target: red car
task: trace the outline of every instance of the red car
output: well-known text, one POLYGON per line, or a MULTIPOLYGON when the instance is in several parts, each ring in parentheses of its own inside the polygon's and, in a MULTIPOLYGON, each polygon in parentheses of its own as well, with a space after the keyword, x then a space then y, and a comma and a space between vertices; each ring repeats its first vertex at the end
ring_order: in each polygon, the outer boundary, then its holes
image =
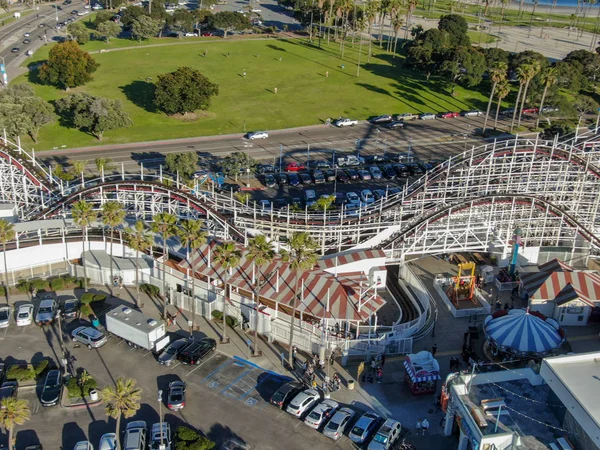
POLYGON ((459 117, 460 114, 457 112, 446 112, 441 114, 440 113, 440 117, 446 119, 450 118, 454 118, 459 117))
POLYGON ((286 171, 289 172, 296 172, 301 171, 306 169, 306 167, 304 165, 296 163, 289 163, 286 167, 286 171))
POLYGON ((539 112, 539 108, 535 107, 533 108, 525 108, 521 111, 525 114, 536 114, 539 112))
POLYGON ((213 33, 211 32, 202 32, 201 36, 206 37, 214 36, 213 35, 213 33))

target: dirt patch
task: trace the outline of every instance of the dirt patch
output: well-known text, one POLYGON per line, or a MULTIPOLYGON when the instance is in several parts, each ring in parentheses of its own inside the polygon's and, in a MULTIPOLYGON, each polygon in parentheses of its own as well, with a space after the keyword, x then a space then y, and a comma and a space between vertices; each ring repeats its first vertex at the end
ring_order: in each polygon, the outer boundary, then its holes
POLYGON ((200 111, 196 112, 189 112, 185 114, 180 114, 178 113, 170 116, 170 117, 183 122, 193 122, 199 120, 199 119, 214 118, 216 114, 206 111, 200 111))

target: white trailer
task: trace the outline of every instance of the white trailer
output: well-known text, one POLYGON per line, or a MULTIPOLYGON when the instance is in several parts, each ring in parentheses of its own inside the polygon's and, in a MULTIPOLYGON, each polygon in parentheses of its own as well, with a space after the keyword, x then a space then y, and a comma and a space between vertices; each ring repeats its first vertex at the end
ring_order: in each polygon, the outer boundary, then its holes
POLYGON ((121 338, 129 345, 137 348, 138 347, 155 352, 161 351, 169 342, 169 337, 166 332, 166 327, 164 322, 146 316, 142 313, 138 311, 125 306, 118 306, 107 313, 105 317, 106 321, 106 329, 111 334, 121 338))

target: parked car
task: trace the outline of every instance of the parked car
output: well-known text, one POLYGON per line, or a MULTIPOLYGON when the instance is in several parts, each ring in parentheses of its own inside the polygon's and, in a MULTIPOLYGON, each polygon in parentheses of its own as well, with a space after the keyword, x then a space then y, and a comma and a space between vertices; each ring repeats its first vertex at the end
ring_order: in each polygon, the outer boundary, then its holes
POLYGON ((181 381, 174 381, 169 384, 168 388, 167 401, 167 405, 170 410, 177 411, 182 410, 185 406, 185 400, 186 384, 181 381))
POLYGON ((93 445, 88 441, 80 441, 75 445, 74 450, 94 450, 93 445))
POLYGON ((388 159, 393 162, 404 163, 408 162, 412 162, 414 159, 414 154, 409 152, 399 152, 401 153, 389 154, 388 155, 388 159))
POLYGON ((370 436, 375 430, 381 421, 381 417, 377 414, 372 412, 365 412, 358 420, 348 435, 351 440, 357 444, 361 444, 367 441, 370 436))
POLYGON ((368 450, 390 450, 395 442, 397 441, 400 436, 401 430, 401 423, 392 419, 387 419, 381 426, 371 441, 368 446, 368 450))
POLYGON ((277 209, 281 210, 287 208, 288 204, 287 200, 283 198, 276 198, 273 203, 274 203, 274 208, 277 209))
POLYGON ((336 176, 335 171, 330 169, 325 171, 325 177, 327 182, 334 182, 336 178, 336 176))
POLYGON ((459 117, 460 114, 457 112, 443 112, 445 113, 440 113, 440 117, 446 119, 459 117))
POLYGON ((313 183, 312 177, 311 176, 309 172, 299 172, 298 175, 303 185, 309 185, 313 183))
POLYGON ((189 340, 186 338, 180 338, 170 343, 160 354, 157 359, 159 363, 167 366, 171 365, 173 361, 177 359, 177 355, 189 344, 189 340))
POLYGON ((424 113, 419 115, 419 119, 422 120, 432 120, 436 119, 436 115, 432 113, 424 113))
POLYGON ((311 161, 308 165, 310 169, 322 169, 320 170, 326 169, 330 169, 331 167, 331 163, 327 161, 323 160, 314 160, 316 161, 311 161))
POLYGON ((102 346, 107 342, 107 338, 102 332, 95 328, 91 327, 86 327, 82 326, 75 329, 71 334, 73 342, 79 342, 85 345, 90 349, 94 348, 98 348, 102 346))
POLYGON ((348 176, 350 180, 355 181, 359 179, 359 174, 357 170, 355 169, 345 169, 346 173, 348 176))
POLYGON ((268 133, 263 131, 258 131, 254 132, 251 132, 247 134, 247 138, 250 140, 263 139, 265 139, 269 137, 268 133))
POLYGON ((306 169, 307 168, 303 165, 298 163, 292 162, 293 163, 289 163, 286 167, 286 171, 289 172, 298 172, 306 169))
POLYGON ((393 166, 394 165, 388 164, 386 164, 381 168, 384 175, 387 179, 392 180, 396 179, 397 175, 398 175, 396 171, 393 166))
POLYGON ((516 108, 507 108, 509 109, 505 109, 500 112, 500 115, 504 116, 508 115, 512 115, 514 113, 515 109, 516 108))
POLYGON ((17 398, 18 383, 15 381, 8 381, 1 384, 0 389, 0 401, 3 399, 13 397, 17 398))
POLYGON ((275 179, 275 178, 272 174, 268 173, 267 173, 263 175, 264 185, 269 188, 274 188, 278 186, 278 184, 275 179))
POLYGON ((177 357, 183 364, 188 364, 192 365, 197 364, 208 354, 216 349, 216 340, 209 338, 203 338, 203 339, 192 342, 181 351, 177 357))
POLYGON ((79 312, 79 302, 74 296, 73 298, 69 298, 65 300, 62 304, 61 309, 61 314, 63 318, 76 318, 79 312))
POLYGON ((378 180, 382 178, 382 173, 378 166, 371 166, 370 165, 369 170, 373 179, 378 180))
POLYGON ((116 435, 115 433, 107 433, 102 435, 99 443, 99 447, 98 450, 117 450, 117 446, 116 435))
POLYGON ((559 109, 558 107, 550 106, 544 106, 542 109, 542 113, 554 112, 559 111, 559 109))
POLYGON ((60 399, 60 395, 62 391, 62 376, 60 370, 54 369, 56 370, 51 370, 47 373, 40 399, 41 404, 45 407, 54 406, 58 404, 60 399))
POLYGON ((377 201, 381 199, 386 197, 386 191, 385 191, 381 189, 372 190, 375 201, 377 201))
POLYGON ((537 107, 527 107, 529 108, 525 108, 521 111, 525 114, 536 114, 539 112, 539 108, 537 107))
POLYGON ((360 205, 360 197, 354 192, 348 192, 347 191, 346 196, 348 203, 353 204, 360 205))
POLYGON ((147 430, 146 421, 134 421, 127 424, 122 443, 123 450, 146 450, 146 438, 147 430))
POLYGON ((407 177, 411 175, 407 167, 403 164, 398 163, 393 165, 393 167, 397 174, 397 176, 403 177, 407 177))
POLYGON ((341 118, 334 122, 334 126, 339 127, 354 126, 359 123, 357 122, 359 121, 347 118, 341 118))
POLYGON ((418 118, 418 116, 411 113, 404 113, 396 116, 395 119, 398 121, 409 121, 414 120, 418 118))
POLYGON ((368 121, 374 124, 382 124, 391 122, 393 119, 391 115, 379 115, 381 116, 376 116, 368 121))
POLYGON ((315 184, 320 184, 325 183, 325 177, 322 171, 320 170, 315 170, 313 173, 313 179, 315 184))
POLYGON ((289 184, 294 187, 299 185, 300 183, 300 179, 297 173, 290 173, 288 176, 289 180, 289 184))
MULTIPOLYGON (((156 423, 152 425, 150 436, 150 450, 158 450, 161 448, 161 444, 163 444, 165 450, 172 450, 172 444, 171 429, 169 423, 163 421, 162 423, 156 423)), ((127 450, 127 448, 123 449, 127 450)))
POLYGON ((469 110, 467 111, 463 111, 459 114, 462 116, 467 117, 477 117, 483 115, 483 112, 479 110, 469 110))
POLYGON ((265 174, 269 173, 271 174, 275 173, 275 168, 273 165, 269 164, 257 164, 255 168, 257 174, 265 174))
POLYGON ((365 158, 365 162, 368 164, 376 164, 383 163, 387 162, 387 158, 381 155, 372 155, 365 158))
POLYGON ((290 401, 302 390, 304 386, 302 383, 295 381, 291 381, 281 386, 271 397, 269 401, 271 404, 276 406, 280 409, 285 409, 290 401))
POLYGON ((16 322, 17 326, 24 326, 32 324, 34 307, 32 303, 28 303, 20 306, 17 311, 16 318, 16 322))
POLYGON ((364 169, 362 169, 358 171, 359 176, 362 181, 367 181, 372 179, 371 175, 369 171, 364 169))
POLYGON ((345 171, 340 169, 338 169, 337 174, 337 178, 338 182, 343 183, 347 183, 349 182, 349 178, 345 171))
POLYGON ((53 297, 45 297, 41 300, 35 320, 36 324, 40 325, 51 324, 54 320, 56 316, 57 304, 53 297))
POLYGON ((347 407, 343 407, 335 413, 324 428, 323 430, 323 434, 328 437, 334 440, 338 440, 343 434, 355 415, 355 411, 347 407))
POLYGON ((393 121, 385 125, 386 128, 394 130, 395 129, 400 129, 404 127, 404 121, 393 121))
POLYGON ((303 422, 310 427, 316 429, 318 429, 327 422, 340 407, 339 403, 331 399, 327 399, 317 405, 308 415, 303 422))
POLYGON ((371 190, 367 189, 361 191, 360 197, 363 204, 367 205, 373 203, 375 200, 374 196, 371 190))
POLYGON ((279 186, 283 186, 289 183, 289 179, 287 174, 285 173, 280 173, 276 175, 276 179, 279 185, 279 186))
POLYGON ((418 163, 414 162, 412 163, 408 163, 405 165, 409 171, 412 175, 420 175, 424 174, 424 170, 423 169, 418 163))
POLYGON ((314 405, 320 400, 320 394, 317 390, 313 389, 306 389, 295 396, 287 406, 286 411, 287 412, 301 419, 310 409, 314 405))
POLYGON ((241 191, 241 187, 237 184, 231 183, 222 183, 217 189, 218 192, 229 194, 231 193, 235 193, 241 191))
POLYGON ((0 309, 0 328, 5 328, 9 326, 11 311, 11 310, 10 306, 1 306, 0 309))

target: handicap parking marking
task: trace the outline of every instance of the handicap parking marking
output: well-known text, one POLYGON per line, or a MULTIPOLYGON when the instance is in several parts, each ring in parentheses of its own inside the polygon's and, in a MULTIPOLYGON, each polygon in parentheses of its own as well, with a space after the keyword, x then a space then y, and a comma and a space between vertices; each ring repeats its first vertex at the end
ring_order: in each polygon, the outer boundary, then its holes
POLYGON ((223 394, 233 398, 241 399, 243 394, 246 393, 247 388, 242 387, 247 384, 243 379, 248 373, 256 370, 252 368, 247 368, 243 373, 236 378, 224 388, 221 392, 223 394), (241 386, 237 386, 239 382, 242 386, 241 386))

